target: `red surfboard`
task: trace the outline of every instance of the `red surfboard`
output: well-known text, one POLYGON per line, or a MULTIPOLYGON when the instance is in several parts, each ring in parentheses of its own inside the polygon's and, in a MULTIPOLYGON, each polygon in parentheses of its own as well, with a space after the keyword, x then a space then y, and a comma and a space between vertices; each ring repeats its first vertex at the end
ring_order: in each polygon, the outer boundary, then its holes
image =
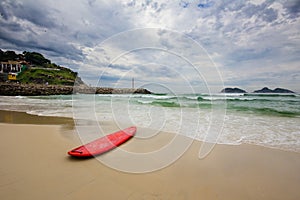
POLYGON ((76 157, 90 157, 94 156, 99 155, 115 148, 126 142, 128 140, 133 137, 136 132, 136 127, 132 126, 123 130, 110 134, 95 140, 91 142, 76 148, 68 152, 69 155, 76 157))

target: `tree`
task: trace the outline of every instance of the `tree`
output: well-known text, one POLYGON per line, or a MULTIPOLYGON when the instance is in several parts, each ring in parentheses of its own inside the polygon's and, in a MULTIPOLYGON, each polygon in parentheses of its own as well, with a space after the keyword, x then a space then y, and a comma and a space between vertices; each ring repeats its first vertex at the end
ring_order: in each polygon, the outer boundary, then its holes
POLYGON ((18 56, 14 51, 7 51, 3 52, 1 49, 0 56, 0 61, 16 60, 17 60, 18 56))
POLYGON ((24 57, 26 61, 31 63, 32 64, 36 65, 45 66, 47 64, 51 64, 51 61, 45 58, 44 57, 42 54, 35 52, 28 52, 24 51, 24 53, 23 51, 24 57))

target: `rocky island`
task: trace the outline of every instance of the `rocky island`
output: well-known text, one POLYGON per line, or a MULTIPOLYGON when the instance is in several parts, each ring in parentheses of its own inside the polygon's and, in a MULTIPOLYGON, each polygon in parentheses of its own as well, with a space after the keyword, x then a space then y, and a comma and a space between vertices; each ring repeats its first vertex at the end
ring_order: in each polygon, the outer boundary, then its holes
MULTIPOLYGON (((263 89, 253 91, 253 93, 296 93, 292 91, 287 89, 281 88, 275 88, 274 90, 267 88, 269 87, 266 87, 262 88, 263 89)), ((225 89, 221 90, 221 93, 246 93, 248 92, 239 88, 223 88, 225 89)))
POLYGON ((0 49, 0 95, 15 96, 21 95, 24 96, 49 95, 64 95, 76 93, 89 94, 119 94, 132 93, 151 94, 151 92, 142 88, 113 88, 91 87, 86 85, 80 78, 77 73, 68 68, 57 65, 44 57, 42 54, 35 52, 27 52, 25 51, 21 54, 17 54, 13 51, 7 51, 5 52, 0 49))
POLYGON ((239 88, 223 88, 225 89, 221 90, 221 93, 248 93, 246 91, 239 88))
POLYGON ((269 87, 265 87, 259 90, 256 90, 252 93, 294 93, 293 91, 286 89, 281 88, 277 88, 273 90, 268 88, 269 87))

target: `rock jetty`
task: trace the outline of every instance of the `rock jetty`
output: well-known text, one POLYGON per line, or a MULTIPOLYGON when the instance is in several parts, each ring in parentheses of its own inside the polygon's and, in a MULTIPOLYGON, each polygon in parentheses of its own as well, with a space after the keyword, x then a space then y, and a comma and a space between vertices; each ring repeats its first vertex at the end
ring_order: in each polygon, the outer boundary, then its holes
POLYGON ((131 88, 111 88, 93 87, 89 87, 85 85, 74 86, 60 85, 33 84, 28 84, 6 83, 0 83, 0 95, 11 96, 28 96, 51 95, 68 95, 76 93, 85 94, 130 94, 134 93, 145 94, 151 94, 151 92, 146 89, 142 88, 133 89, 131 88))

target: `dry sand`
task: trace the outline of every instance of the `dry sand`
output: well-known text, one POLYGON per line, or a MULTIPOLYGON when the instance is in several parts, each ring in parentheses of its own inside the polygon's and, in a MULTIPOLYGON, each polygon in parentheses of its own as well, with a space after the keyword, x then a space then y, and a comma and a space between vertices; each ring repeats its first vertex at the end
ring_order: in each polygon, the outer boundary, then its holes
MULTIPOLYGON (((73 134, 62 129, 62 125, 38 125, 17 123, 0 123, 1 133, 0 155, 1 159, 0 170, 0 199, 28 199, 32 200, 39 199, 53 199, 57 200, 64 199, 183 199, 283 199, 300 199, 300 154, 250 145, 231 146, 225 145, 217 145, 205 159, 199 161, 198 154, 201 142, 194 142, 187 152, 173 164, 163 169, 151 173, 135 174, 121 172, 110 168, 104 165, 96 159, 79 160, 70 158, 66 152, 81 143, 73 137, 65 137, 66 134, 73 134)), ((124 149, 137 149, 144 147, 150 149, 156 145, 163 144, 170 134, 159 134, 158 136, 145 140, 133 139, 124 145, 124 149)), ((107 123, 104 127, 108 130, 115 129, 107 123)), ((103 156, 113 155, 114 151, 103 156)))

